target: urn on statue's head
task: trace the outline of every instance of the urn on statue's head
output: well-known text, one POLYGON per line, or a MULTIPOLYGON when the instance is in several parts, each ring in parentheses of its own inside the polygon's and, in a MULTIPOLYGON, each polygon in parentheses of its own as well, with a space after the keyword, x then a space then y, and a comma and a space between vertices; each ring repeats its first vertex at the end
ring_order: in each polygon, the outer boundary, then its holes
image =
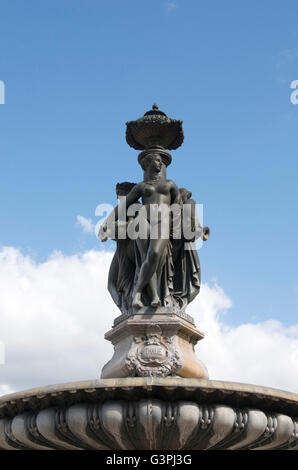
POLYGON ((165 149, 174 150, 181 146, 184 139, 184 135, 181 120, 175 120, 168 117, 163 111, 159 110, 157 104, 153 104, 152 110, 146 112, 143 117, 133 121, 128 121, 126 124, 126 140, 129 146, 137 150, 144 150, 150 147, 154 147, 159 146, 165 149))

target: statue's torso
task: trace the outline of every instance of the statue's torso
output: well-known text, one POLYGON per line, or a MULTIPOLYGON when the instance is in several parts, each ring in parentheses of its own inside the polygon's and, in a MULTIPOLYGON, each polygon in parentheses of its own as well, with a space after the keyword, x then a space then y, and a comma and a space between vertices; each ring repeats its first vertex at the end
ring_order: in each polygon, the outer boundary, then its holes
POLYGON ((164 204, 169 205, 171 204, 171 190, 173 186, 173 182, 169 180, 162 180, 155 182, 144 182, 140 183, 140 188, 142 195, 142 201, 143 205, 155 204, 160 205, 164 204))

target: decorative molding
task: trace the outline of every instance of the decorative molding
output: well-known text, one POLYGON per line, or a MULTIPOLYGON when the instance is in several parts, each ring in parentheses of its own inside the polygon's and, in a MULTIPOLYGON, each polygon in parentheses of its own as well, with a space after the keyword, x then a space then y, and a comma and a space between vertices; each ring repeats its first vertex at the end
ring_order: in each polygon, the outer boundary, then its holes
POLYGON ((298 447, 297 420, 285 415, 274 413, 265 414, 263 411, 254 409, 239 409, 217 404, 207 405, 190 401, 168 401, 151 398, 145 398, 138 401, 109 400, 102 403, 85 403, 40 411, 25 412, 10 418, 1 418, 0 423, 0 449, 30 449, 34 450, 67 449, 151 450, 156 449, 179 450, 212 449, 293 449, 298 447))
POLYGON ((145 307, 136 311, 134 311, 125 313, 119 316, 114 319, 113 327, 115 327, 124 321, 130 318, 135 317, 142 315, 162 314, 171 315, 176 315, 181 318, 185 320, 191 324, 191 326, 195 326, 195 322, 192 316, 186 313, 182 310, 176 309, 172 307, 160 307, 156 309, 149 307, 145 307))
MULTIPOLYGON (((83 403, 99 403, 114 399, 127 401, 138 400, 149 397, 171 401, 179 400, 205 404, 220 403, 232 407, 236 404, 239 409, 244 408, 259 409, 266 413, 276 413, 288 415, 294 418, 298 416, 298 394, 287 392, 266 387, 240 383, 202 379, 190 379, 171 377, 162 378, 158 377, 130 377, 118 379, 105 379, 64 383, 22 391, 0 397, 0 418, 10 418, 24 412, 30 411, 52 410, 56 407, 67 406, 83 403)), ((298 424, 296 429, 298 433, 298 424)))
MULTIPOLYGON (((103 450, 125 449, 129 450, 158 449, 179 450, 214 449, 259 449, 263 450, 280 449, 298 449, 298 395, 291 393, 253 385, 197 379, 145 377, 111 379, 55 385, 11 394, 0 398, 0 448, 5 450, 26 449, 38 450, 47 449, 92 449, 103 450)), ((160 331, 156 328, 148 331, 146 340, 154 343, 160 341, 160 331)))

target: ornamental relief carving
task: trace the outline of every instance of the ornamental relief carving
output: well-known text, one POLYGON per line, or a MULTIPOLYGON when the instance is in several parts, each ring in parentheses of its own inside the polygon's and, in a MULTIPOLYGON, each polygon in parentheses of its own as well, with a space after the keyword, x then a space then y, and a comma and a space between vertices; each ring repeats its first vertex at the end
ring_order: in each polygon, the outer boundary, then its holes
POLYGON ((170 375, 174 375, 176 371, 182 367, 182 361, 178 350, 174 344, 173 337, 167 336, 163 336, 161 328, 157 325, 149 325, 146 330, 145 336, 135 337, 132 345, 126 359, 126 366, 130 373, 136 376, 159 376, 164 377, 170 375))

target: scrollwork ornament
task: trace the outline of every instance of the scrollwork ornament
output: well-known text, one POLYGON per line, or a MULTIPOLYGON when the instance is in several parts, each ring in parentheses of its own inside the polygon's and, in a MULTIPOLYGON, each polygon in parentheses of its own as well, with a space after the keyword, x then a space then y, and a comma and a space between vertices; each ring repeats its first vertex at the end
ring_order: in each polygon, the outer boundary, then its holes
POLYGON ((152 325, 147 328, 145 338, 135 337, 132 345, 126 359, 126 366, 130 373, 136 376, 141 376, 146 377, 150 376, 165 377, 169 375, 174 375, 177 370, 182 367, 182 363, 178 349, 174 345, 171 337, 163 337, 161 329, 158 325, 152 325))

